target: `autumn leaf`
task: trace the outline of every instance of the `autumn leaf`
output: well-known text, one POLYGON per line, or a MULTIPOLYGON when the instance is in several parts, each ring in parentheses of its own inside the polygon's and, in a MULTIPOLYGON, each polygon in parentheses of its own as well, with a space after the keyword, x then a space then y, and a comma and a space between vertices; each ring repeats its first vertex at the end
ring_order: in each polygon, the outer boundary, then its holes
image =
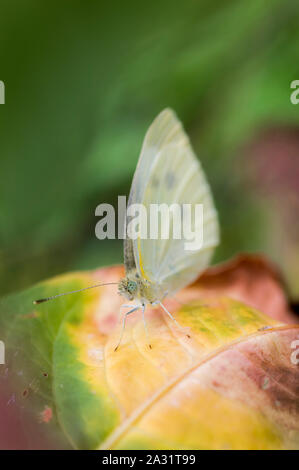
POLYGON ((211 296, 227 295, 260 310, 275 319, 285 323, 298 323, 299 319, 290 309, 286 291, 285 283, 277 267, 271 263, 262 255, 256 255, 240 254, 232 260, 212 267, 206 270, 200 278, 194 284, 196 295, 211 296))
POLYGON ((196 283, 164 302, 180 324, 181 329, 157 307, 147 307, 146 317, 150 338, 146 336, 140 312, 129 315, 123 340, 118 350, 114 350, 120 334, 119 309, 124 300, 116 293, 116 286, 107 286, 60 298, 49 303, 33 306, 34 299, 87 286, 99 281, 116 282, 123 274, 123 268, 118 266, 85 273, 73 273, 57 277, 2 300, 0 307, 0 337, 6 345, 6 364, 0 367, 1 401, 0 448, 164 449, 299 449, 299 443, 299 339, 299 326, 287 324, 290 318, 278 278, 252 260, 244 260, 209 270, 196 283), (271 292, 274 318, 252 307, 260 305, 269 313, 271 302, 266 300, 271 292))

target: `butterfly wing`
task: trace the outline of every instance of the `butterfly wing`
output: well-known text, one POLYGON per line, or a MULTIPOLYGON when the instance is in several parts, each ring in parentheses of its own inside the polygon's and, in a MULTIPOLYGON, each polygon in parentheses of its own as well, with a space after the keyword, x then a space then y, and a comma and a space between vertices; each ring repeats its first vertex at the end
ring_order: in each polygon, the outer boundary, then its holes
MULTIPOLYGON (((170 213, 170 237, 166 239, 139 238, 127 241, 132 245, 137 270, 140 275, 154 283, 160 285, 163 292, 172 293, 188 284, 198 276, 209 264, 214 248, 218 244, 219 234, 218 219, 208 184, 199 162, 193 152, 188 138, 174 112, 168 108, 160 113, 148 130, 143 145, 140 158, 134 176, 128 204, 142 203, 147 210, 148 220, 151 204, 192 204, 203 204, 203 244, 199 250, 185 251, 186 238, 174 239, 172 235, 172 228, 176 221, 172 213, 170 213)), ((191 230, 196 230, 195 219, 191 223, 191 230)))
MULTIPOLYGON (((132 183, 128 202, 128 206, 137 203, 141 203, 143 199, 143 194, 148 182, 148 177, 151 171, 151 168, 160 150, 171 142, 177 144, 182 143, 186 139, 185 135, 181 133, 181 125, 173 112, 169 109, 164 109, 157 117, 149 128, 145 136, 139 160, 134 175, 132 183)), ((133 247, 133 240, 127 237, 124 241, 124 264, 127 273, 136 267, 137 246, 133 247)), ((139 262, 136 270, 141 274, 139 262)), ((126 217, 126 227, 128 225, 130 218, 126 217)))

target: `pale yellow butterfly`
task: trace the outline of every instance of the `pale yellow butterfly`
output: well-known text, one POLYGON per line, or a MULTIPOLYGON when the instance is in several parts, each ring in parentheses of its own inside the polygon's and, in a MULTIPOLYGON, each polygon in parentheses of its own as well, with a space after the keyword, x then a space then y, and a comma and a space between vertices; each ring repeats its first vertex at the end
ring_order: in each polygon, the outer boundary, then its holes
MULTIPOLYGON (((183 236, 179 240, 172 237, 166 239, 159 238, 155 239, 138 237, 133 239, 127 237, 124 241, 124 261, 126 276, 117 283, 119 293, 131 301, 137 300, 137 305, 122 305, 131 309, 123 317, 122 328, 116 351, 121 341, 127 316, 137 310, 142 309, 144 325, 147 332, 144 313, 147 304, 158 305, 175 321, 173 317, 162 303, 163 298, 176 292, 190 283, 209 265, 214 249, 219 242, 219 226, 217 213, 214 206, 212 194, 201 166, 193 151, 189 140, 182 126, 175 113, 170 109, 165 109, 158 115, 149 128, 146 134, 133 180, 128 203, 128 207, 133 204, 141 204, 149 211, 151 204, 190 204, 194 206, 198 204, 203 204, 203 243, 198 250, 186 251, 184 247, 186 240, 183 236)), ((39 303, 72 293, 103 285, 99 284, 75 291, 62 294, 35 301, 39 303)))

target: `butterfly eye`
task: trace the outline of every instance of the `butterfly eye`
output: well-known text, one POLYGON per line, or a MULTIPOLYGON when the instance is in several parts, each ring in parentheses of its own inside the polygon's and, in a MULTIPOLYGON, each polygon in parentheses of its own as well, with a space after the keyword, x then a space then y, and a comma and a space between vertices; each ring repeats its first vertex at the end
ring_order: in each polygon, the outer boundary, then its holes
POLYGON ((127 288, 130 293, 131 293, 135 292, 137 287, 137 283, 133 281, 128 281, 127 288))

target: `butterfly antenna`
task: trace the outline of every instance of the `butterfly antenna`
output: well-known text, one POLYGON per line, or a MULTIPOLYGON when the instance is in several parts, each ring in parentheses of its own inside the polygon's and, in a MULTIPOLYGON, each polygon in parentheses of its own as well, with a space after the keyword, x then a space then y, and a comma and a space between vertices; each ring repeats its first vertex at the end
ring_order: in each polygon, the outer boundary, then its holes
POLYGON ((119 284, 116 282, 113 282, 109 283, 104 283, 98 284, 80 289, 59 294, 45 298, 38 299, 33 301, 33 304, 40 304, 48 301, 53 300, 59 297, 66 295, 77 293, 90 289, 107 285, 114 285, 119 284))

